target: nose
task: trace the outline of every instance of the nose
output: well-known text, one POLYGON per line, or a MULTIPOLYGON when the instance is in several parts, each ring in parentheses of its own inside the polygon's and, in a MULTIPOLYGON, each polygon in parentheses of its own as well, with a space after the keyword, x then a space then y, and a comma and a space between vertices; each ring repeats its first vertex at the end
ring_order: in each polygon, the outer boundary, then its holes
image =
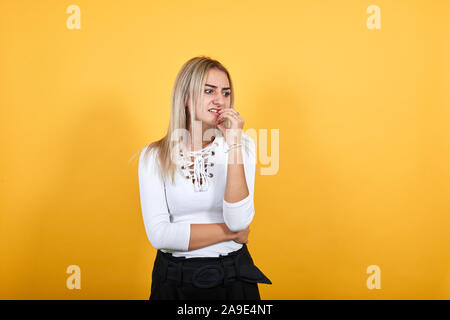
POLYGON ((223 102, 218 99, 214 99, 213 102, 214 105, 219 107, 223 107, 223 102))
POLYGON ((216 106, 221 107, 219 108, 224 108, 225 106, 225 100, 226 98, 221 94, 216 94, 216 95, 213 100, 213 104, 216 106))

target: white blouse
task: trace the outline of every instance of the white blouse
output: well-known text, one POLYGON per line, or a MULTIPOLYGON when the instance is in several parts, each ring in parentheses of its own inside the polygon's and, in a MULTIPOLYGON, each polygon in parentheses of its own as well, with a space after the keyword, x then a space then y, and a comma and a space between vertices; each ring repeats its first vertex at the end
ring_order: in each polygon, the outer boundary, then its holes
POLYGON ((247 134, 242 133, 242 151, 245 176, 249 192, 247 197, 235 203, 230 203, 224 200, 228 165, 227 144, 222 134, 216 135, 214 141, 206 147, 198 151, 189 151, 189 155, 185 155, 180 151, 181 158, 175 176, 175 185, 173 185, 170 178, 164 182, 161 177, 155 150, 151 150, 145 163, 143 157, 144 153, 148 146, 144 147, 140 155, 138 173, 141 208, 147 237, 154 248, 159 249, 164 252, 169 252, 178 257, 217 257, 239 249, 243 246, 232 240, 218 243, 194 250, 188 251, 190 236, 190 224, 200 224, 225 223, 231 231, 243 230, 249 226, 254 216, 254 188, 256 161, 255 143, 247 134), (243 145, 248 144, 248 151, 243 145), (193 156, 195 161, 190 161, 193 156))

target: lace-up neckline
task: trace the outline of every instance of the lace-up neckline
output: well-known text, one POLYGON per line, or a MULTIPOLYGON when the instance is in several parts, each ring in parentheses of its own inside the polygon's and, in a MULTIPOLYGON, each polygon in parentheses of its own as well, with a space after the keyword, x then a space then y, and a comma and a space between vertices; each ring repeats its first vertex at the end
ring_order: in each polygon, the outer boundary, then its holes
POLYGON ((217 136, 212 143, 206 147, 200 150, 196 151, 189 151, 184 156, 182 150, 180 150, 181 162, 180 166, 186 179, 191 179, 194 185, 195 192, 203 192, 208 190, 209 183, 207 177, 212 178, 214 174, 208 171, 208 167, 214 166, 214 163, 210 157, 214 156, 216 151, 215 150, 218 145, 217 136), (192 161, 192 157, 194 158, 192 161))

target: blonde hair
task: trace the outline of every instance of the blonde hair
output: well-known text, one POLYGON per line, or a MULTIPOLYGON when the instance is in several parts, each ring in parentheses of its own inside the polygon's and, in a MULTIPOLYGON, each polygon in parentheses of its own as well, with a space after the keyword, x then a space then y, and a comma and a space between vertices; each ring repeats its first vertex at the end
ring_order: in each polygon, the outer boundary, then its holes
MULTIPOLYGON (((187 132, 187 122, 189 118, 192 129, 195 117, 195 107, 200 100, 209 70, 215 68, 224 72, 228 78, 230 90, 230 107, 233 108, 234 104, 234 91, 231 78, 226 68, 218 61, 206 56, 198 56, 191 59, 184 63, 176 77, 172 92, 171 103, 171 111, 170 120, 167 132, 165 136, 159 140, 152 142, 140 150, 146 150, 143 157, 144 163, 152 150, 157 151, 157 157, 154 159, 159 160, 160 175, 162 179, 167 180, 169 174, 173 184, 175 180, 174 176, 177 168, 177 162, 173 160, 178 158, 180 149, 185 154, 186 148, 191 148, 186 143, 185 137, 182 139, 184 143, 180 143, 179 133, 187 132), (189 117, 187 116, 185 111, 189 97, 189 117)), ((242 141, 243 146, 248 150, 248 142, 242 141)), ((216 129, 219 134, 220 130, 216 129)))

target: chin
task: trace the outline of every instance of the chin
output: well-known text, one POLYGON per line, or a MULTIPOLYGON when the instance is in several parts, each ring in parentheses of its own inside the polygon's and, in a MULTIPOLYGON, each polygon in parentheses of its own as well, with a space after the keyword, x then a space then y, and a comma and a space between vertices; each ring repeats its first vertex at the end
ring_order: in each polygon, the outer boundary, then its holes
POLYGON ((217 128, 217 126, 215 122, 215 120, 213 121, 208 121, 207 123, 209 126, 217 128))
POLYGON ((212 126, 216 127, 215 120, 214 118, 214 120, 208 119, 199 119, 201 122, 203 127, 204 126, 210 127, 212 126))

